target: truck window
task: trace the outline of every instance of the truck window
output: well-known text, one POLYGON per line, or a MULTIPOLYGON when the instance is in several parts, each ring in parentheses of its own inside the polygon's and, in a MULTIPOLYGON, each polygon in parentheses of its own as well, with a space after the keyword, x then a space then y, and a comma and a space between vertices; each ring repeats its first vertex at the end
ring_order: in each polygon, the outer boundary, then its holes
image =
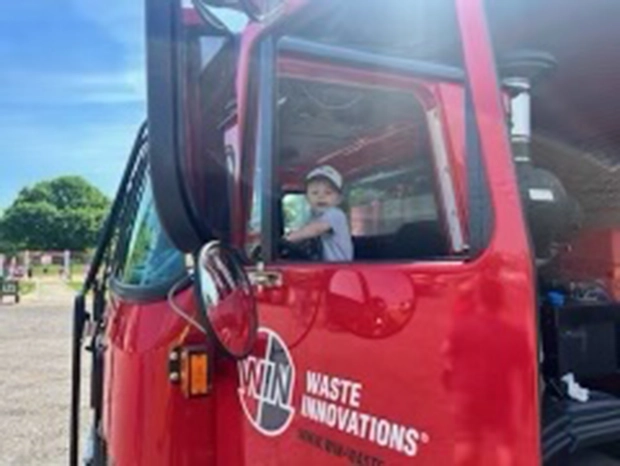
POLYGON ((418 172, 405 169, 399 170, 385 170, 358 180, 352 183, 347 197, 350 208, 351 227, 353 236, 377 236, 393 234, 397 233, 403 226, 415 223, 432 222, 439 222, 437 207, 432 184, 429 179, 420 175, 425 171, 418 172))
POLYGON ((182 253, 173 247, 165 235, 163 231, 156 212, 150 182, 146 180, 139 205, 132 222, 128 227, 132 230, 130 235, 126 240, 126 256, 122 262, 122 266, 117 272, 117 277, 123 284, 144 287, 150 287, 160 285, 167 282, 183 273, 184 267, 184 261, 182 253))
MULTIPOLYGON (((415 176, 409 170, 393 170, 379 173, 362 178, 352 183, 344 200, 344 205, 348 206, 348 211, 350 216, 351 230, 353 236, 377 236, 395 233, 403 223, 430 221, 438 221, 437 208, 433 194, 428 190, 429 186, 428 180, 423 180, 418 192, 410 183, 411 178, 415 176)), ((285 234, 300 228, 311 219, 311 210, 304 193, 285 193, 282 199, 282 210, 285 234)))
POLYGON ((303 193, 306 175, 314 168, 326 164, 336 169, 344 180, 340 209, 345 212, 353 240, 355 259, 373 260, 412 259, 447 255, 450 251, 447 233, 439 213, 440 195, 425 108, 413 92, 390 90, 384 88, 314 82, 309 80, 284 78, 279 80, 278 136, 280 159, 276 169, 284 193, 281 201, 283 232, 299 229, 310 219, 311 211, 303 193), (286 193, 287 187, 296 193, 286 193))
POLYGON ((307 223, 312 213, 304 195, 306 175, 314 168, 326 165, 336 169, 344 181, 340 208, 345 215, 352 239, 355 261, 386 261, 457 258, 476 255, 485 247, 490 219, 488 197, 480 185, 487 185, 477 144, 475 120, 469 121, 467 76, 462 67, 462 55, 454 6, 451 2, 416 0, 410 2, 363 0, 363 8, 356 2, 343 2, 326 17, 318 16, 295 24, 275 40, 273 73, 266 72, 262 66, 255 96, 261 108, 274 104, 266 124, 259 124, 260 132, 257 151, 261 161, 254 172, 253 201, 250 206, 245 251, 264 251, 263 259, 290 259, 279 250, 283 236, 307 223))

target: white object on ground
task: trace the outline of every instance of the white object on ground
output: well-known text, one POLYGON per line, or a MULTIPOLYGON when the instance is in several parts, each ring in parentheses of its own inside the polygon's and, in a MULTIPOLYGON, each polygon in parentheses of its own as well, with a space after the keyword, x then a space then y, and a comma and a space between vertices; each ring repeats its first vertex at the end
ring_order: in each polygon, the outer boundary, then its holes
POLYGON ((568 395, 573 399, 580 402, 587 402, 589 399, 589 391, 587 388, 581 387, 575 379, 573 373, 568 373, 562 377, 562 381, 567 384, 568 391, 568 395))

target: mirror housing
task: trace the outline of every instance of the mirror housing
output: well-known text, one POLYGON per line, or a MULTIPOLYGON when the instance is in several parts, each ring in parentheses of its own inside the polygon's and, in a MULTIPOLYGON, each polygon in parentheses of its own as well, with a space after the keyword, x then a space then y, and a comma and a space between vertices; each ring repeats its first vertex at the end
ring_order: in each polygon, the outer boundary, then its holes
POLYGON ((196 249, 203 243, 194 220, 186 186, 183 181, 183 174, 180 160, 185 150, 185 140, 178 135, 184 134, 184 126, 183 116, 186 112, 185 106, 180 97, 184 87, 182 76, 182 14, 180 2, 172 0, 146 0, 147 63, 147 104, 150 151, 150 171, 156 207, 163 227, 172 243, 182 251, 189 252, 196 249))
POLYGON ((179 0, 146 0, 148 121, 149 137, 149 165, 155 203, 160 222, 170 242, 180 251, 194 253, 205 243, 215 239, 226 240, 229 232, 230 194, 222 199, 222 192, 230 193, 232 173, 227 166, 223 132, 219 126, 229 112, 229 103, 235 99, 234 85, 238 52, 235 39, 203 21, 188 21, 187 12, 179 0))
POLYGON ((195 288, 197 293, 199 313, 200 318, 210 334, 224 353, 235 359, 241 359, 246 357, 252 349, 256 340, 258 331, 258 316, 256 304, 251 283, 236 253, 219 242, 215 241, 207 244, 199 252, 195 261, 195 288))

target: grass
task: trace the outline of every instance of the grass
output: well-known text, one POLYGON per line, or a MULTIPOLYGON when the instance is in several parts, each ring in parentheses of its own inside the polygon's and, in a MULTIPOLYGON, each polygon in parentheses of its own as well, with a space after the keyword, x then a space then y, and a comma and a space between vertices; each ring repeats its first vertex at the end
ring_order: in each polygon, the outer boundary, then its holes
MULTIPOLYGON (((69 280, 64 283, 76 293, 76 294, 82 291, 82 289, 84 282, 85 277, 81 276, 77 280, 75 276, 72 280, 69 280)), ((92 290, 87 293, 87 297, 92 295, 92 290)))
MULTIPOLYGON (((48 266, 38 265, 34 265, 32 268, 34 278, 35 277, 46 277, 44 276, 54 277, 59 275, 59 271, 64 267, 62 265, 54 264, 48 266)), ((70 267, 72 276, 79 276, 83 275, 84 271, 84 265, 80 264, 72 263, 70 267)))
MULTIPOLYGON (((37 281, 35 280, 21 279, 19 282, 19 290, 21 296, 27 295, 31 293, 36 289, 37 285, 37 281)), ((77 293, 82 289, 83 279, 74 279, 65 282, 69 287, 77 293)))
MULTIPOLYGON (((19 280, 19 294, 20 296, 24 296, 33 292, 36 288, 36 282, 34 281, 22 279, 23 280, 19 280)), ((7 282, 11 282, 14 280, 7 280, 7 282)), ((1 293, 0 296, 2 296, 1 293)), ((8 296, 10 295, 5 295, 8 296)))
POLYGON ((83 283, 83 280, 71 280, 66 282, 66 284, 72 289, 77 292, 81 291, 83 283))
POLYGON ((24 296, 34 291, 36 287, 36 283, 33 281, 24 280, 20 281, 20 295, 24 296))

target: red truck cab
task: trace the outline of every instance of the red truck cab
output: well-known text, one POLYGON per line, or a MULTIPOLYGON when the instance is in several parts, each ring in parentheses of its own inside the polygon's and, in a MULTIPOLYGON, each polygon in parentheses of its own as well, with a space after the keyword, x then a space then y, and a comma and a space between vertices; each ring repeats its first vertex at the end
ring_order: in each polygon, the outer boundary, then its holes
POLYGON ((620 439, 620 408, 616 332, 620 306, 605 288, 571 276, 565 251, 583 229, 583 208, 543 154, 530 120, 531 91, 559 62, 547 53, 525 51, 498 56, 488 29, 488 8, 479 0, 359 1, 147 0, 148 124, 138 138, 83 291, 94 290, 93 311, 86 313, 83 294, 77 298, 75 315, 72 462, 77 460, 80 344, 86 319, 95 323, 90 346, 93 357, 91 396, 93 418, 88 459, 92 464, 231 465, 399 464, 452 465, 531 465, 565 460, 576 451, 620 439), (354 253, 351 261, 326 261, 316 241, 293 245, 282 237, 309 221, 305 177, 314 167, 330 165, 344 178, 340 208, 347 216, 354 253))

